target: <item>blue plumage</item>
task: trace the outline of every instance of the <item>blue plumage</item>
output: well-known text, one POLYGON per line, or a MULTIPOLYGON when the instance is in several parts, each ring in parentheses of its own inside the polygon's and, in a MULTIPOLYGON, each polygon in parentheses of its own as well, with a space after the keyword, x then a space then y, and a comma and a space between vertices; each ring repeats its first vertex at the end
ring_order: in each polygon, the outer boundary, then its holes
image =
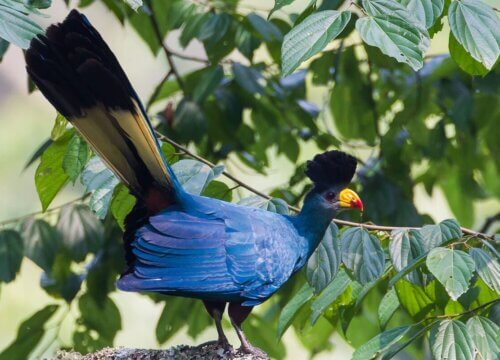
POLYGON ((285 283, 291 275, 303 266, 306 260, 310 241, 307 237, 300 235, 291 218, 259 209, 246 207, 199 196, 194 196, 184 193, 183 198, 190 197, 186 207, 179 205, 173 206, 148 219, 148 224, 137 230, 135 239, 132 245, 135 261, 132 271, 122 277, 118 282, 118 287, 123 290, 132 291, 156 291, 168 294, 193 297, 206 300, 233 301, 241 302, 245 305, 256 305, 267 299, 285 283), (208 213, 202 210, 211 209, 208 213))
POLYGON ((242 351, 261 355, 245 338, 240 326, 253 306, 262 303, 274 293, 296 272, 303 267, 323 236, 327 227, 337 212, 343 208, 362 208, 361 200, 353 191, 345 189, 355 172, 356 162, 353 157, 338 151, 329 151, 317 156, 307 164, 306 175, 314 182, 314 187, 306 197, 300 215, 287 216, 204 197, 191 195, 183 190, 163 155, 151 125, 137 95, 114 55, 97 31, 83 15, 74 9, 62 23, 49 27, 46 33, 34 39, 26 53, 27 70, 31 78, 49 101, 68 119, 79 133, 137 198, 137 203, 125 222, 124 246, 128 268, 117 282, 118 288, 128 291, 150 291, 202 299, 206 308, 215 321, 221 346, 229 346, 220 324, 227 302, 229 315, 242 344, 242 351))

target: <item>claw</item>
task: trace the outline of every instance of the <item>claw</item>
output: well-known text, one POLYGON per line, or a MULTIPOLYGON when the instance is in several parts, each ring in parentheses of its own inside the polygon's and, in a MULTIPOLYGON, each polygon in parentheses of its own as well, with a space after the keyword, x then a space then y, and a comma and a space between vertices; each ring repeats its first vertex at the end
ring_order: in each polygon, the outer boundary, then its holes
POLYGON ((262 350, 249 344, 244 344, 246 345, 241 344, 243 345, 238 349, 238 352, 244 354, 248 354, 260 359, 269 359, 269 356, 262 350))

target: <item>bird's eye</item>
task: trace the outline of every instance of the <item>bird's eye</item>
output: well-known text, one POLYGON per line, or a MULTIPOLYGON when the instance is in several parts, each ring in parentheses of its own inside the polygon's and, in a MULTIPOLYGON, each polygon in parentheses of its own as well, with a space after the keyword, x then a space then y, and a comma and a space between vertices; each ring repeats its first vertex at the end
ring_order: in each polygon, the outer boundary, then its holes
POLYGON ((326 200, 331 202, 332 201, 335 199, 336 195, 334 192, 328 192, 325 196, 326 200))

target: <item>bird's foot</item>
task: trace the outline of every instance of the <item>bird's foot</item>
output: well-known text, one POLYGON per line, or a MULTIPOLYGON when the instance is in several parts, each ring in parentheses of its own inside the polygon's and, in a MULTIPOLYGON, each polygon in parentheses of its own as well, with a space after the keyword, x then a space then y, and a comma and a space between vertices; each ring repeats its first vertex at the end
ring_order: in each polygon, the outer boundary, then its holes
POLYGON ((253 355, 255 357, 261 359, 269 359, 269 356, 262 350, 249 344, 242 344, 242 346, 238 349, 238 353, 253 355))

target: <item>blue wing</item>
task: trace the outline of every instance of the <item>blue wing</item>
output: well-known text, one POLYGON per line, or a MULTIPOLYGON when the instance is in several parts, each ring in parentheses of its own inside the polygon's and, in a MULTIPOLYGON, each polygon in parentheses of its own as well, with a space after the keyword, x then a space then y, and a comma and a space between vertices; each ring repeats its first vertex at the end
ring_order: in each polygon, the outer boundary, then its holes
POLYGON ((134 291, 155 291, 173 295, 188 296, 209 300, 232 301, 243 301, 245 305, 256 305, 271 296, 303 263, 304 243, 288 220, 280 215, 257 209, 243 207, 206 198, 196 197, 197 204, 196 209, 210 208, 210 213, 196 211, 186 212, 178 207, 172 207, 161 213, 150 218, 148 224, 137 231, 132 247, 136 259, 131 271, 123 276, 118 282, 118 287, 123 290, 134 291))

